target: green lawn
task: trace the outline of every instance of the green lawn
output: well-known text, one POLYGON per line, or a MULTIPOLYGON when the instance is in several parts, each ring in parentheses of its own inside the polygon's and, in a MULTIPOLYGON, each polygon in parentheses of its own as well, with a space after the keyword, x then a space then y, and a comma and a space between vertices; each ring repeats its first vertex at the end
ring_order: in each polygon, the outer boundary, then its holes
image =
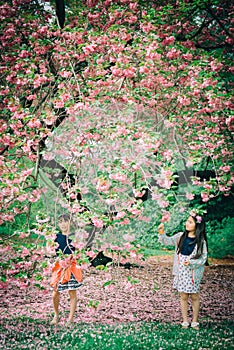
POLYGON ((227 322, 223 323, 207 323, 198 331, 190 329, 182 330, 178 324, 158 323, 154 322, 150 323, 141 322, 137 323, 119 324, 114 326, 91 324, 76 324, 67 328, 63 326, 54 327, 36 320, 24 319, 1 321, 0 326, 0 348, 5 350, 10 349, 30 349, 45 350, 49 349, 80 350, 92 350, 96 349, 101 350, 165 350, 170 349, 193 350, 200 350, 209 349, 216 350, 234 349, 233 334, 233 325, 227 322))

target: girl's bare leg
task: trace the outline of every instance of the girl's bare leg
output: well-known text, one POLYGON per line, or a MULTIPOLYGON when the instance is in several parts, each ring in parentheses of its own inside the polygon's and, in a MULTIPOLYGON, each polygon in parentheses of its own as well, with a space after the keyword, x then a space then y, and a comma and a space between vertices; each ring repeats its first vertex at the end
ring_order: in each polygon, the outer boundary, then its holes
POLYGON ((199 293, 194 293, 192 294, 191 295, 192 306, 193 312, 193 317, 192 322, 196 323, 197 321, 198 323, 198 318, 200 306, 200 298, 199 293))
POLYGON ((74 320, 74 315, 76 310, 77 304, 77 297, 76 290, 69 290, 70 302, 70 312, 68 322, 71 322, 71 324, 74 320))
POLYGON ((52 324, 57 324, 59 319, 59 309, 60 297, 60 293, 57 291, 53 291, 52 298, 54 310, 54 317, 51 323, 52 324))
POLYGON ((188 321, 188 300, 189 294, 187 293, 181 292, 180 294, 180 298, 181 310, 183 322, 187 323, 188 321))

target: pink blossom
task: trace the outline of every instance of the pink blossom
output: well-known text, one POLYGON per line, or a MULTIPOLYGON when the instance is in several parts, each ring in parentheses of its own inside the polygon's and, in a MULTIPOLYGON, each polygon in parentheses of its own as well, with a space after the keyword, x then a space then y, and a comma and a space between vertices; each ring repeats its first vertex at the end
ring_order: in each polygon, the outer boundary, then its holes
POLYGON ((108 190, 110 186, 110 183, 106 182, 108 181, 104 179, 99 179, 97 182, 96 189, 99 191, 104 192, 108 190))
POLYGON ((169 206, 169 201, 166 200, 162 201, 164 200, 160 200, 159 199, 158 204, 160 208, 165 208, 169 206))
POLYGON ((189 200, 193 200, 194 198, 194 194, 190 193, 186 193, 186 198, 189 200))
POLYGON ((68 78, 73 74, 69 71, 63 71, 59 73, 63 78, 68 78))
POLYGON ((118 173, 116 174, 111 174, 109 175, 110 179, 116 180, 121 182, 124 183, 128 183, 128 179, 126 175, 124 174, 118 173))
POLYGON ((86 47, 83 47, 83 50, 86 55, 88 55, 92 53, 96 50, 97 46, 98 45, 93 44, 89 44, 91 45, 87 45, 86 47))
POLYGON ((120 213, 119 211, 115 217, 115 219, 121 219, 127 214, 125 212, 121 211, 120 213))
POLYGON ((172 48, 166 55, 166 57, 168 57, 170 59, 175 59, 179 57, 180 55, 180 51, 175 49, 176 48, 172 48))
POLYGON ((175 37, 173 36, 172 36, 165 38, 162 42, 162 44, 166 46, 166 45, 170 45, 174 43, 175 41, 175 37))
POLYGON ((124 240, 127 240, 125 241, 131 242, 135 240, 135 236, 133 235, 126 234, 124 235, 123 236, 124 240))
POLYGON ((31 169, 23 170, 22 172, 22 176, 25 177, 26 177, 32 174, 32 171, 35 169, 33 168, 29 168, 31 169))
POLYGON ((157 201, 161 199, 162 197, 162 193, 152 192, 152 199, 157 201))
POLYGON ((102 228, 104 224, 103 221, 103 220, 96 218, 98 217, 94 217, 93 216, 92 221, 95 227, 102 228))
POLYGON ((133 78, 135 76, 136 68, 132 67, 126 69, 125 68, 123 72, 125 77, 128 78, 133 78))
POLYGON ((62 101, 54 101, 54 107, 58 109, 61 108, 65 107, 64 106, 64 102, 62 101))
POLYGON ((191 53, 186 53, 188 54, 182 54, 182 58, 186 60, 192 60, 193 56, 191 53))
POLYGON ((182 105, 190 105, 191 101, 189 97, 182 96, 178 96, 178 102, 182 105))
POLYGON ((24 238, 29 236, 30 234, 30 232, 27 233, 23 232, 19 232, 20 236, 19 237, 23 239, 24 238))
POLYGON ((72 243, 75 248, 79 250, 83 250, 81 249, 85 248, 86 244, 83 242, 74 242, 72 243))
POLYGON ((127 218, 124 219, 124 220, 119 223, 119 224, 124 225, 128 225, 130 222, 131 221, 127 218))
POLYGON ((170 120, 165 119, 167 120, 164 120, 164 125, 167 129, 168 128, 174 127, 174 123, 169 121, 170 120))
POLYGON ((225 171, 223 172, 229 172, 230 170, 230 166, 228 165, 224 166, 222 166, 218 169, 225 171))
POLYGON ((94 251, 87 251, 85 252, 86 256, 93 258, 97 255, 96 254, 94 251))
POLYGON ((19 201, 22 202, 26 200, 27 198, 27 194, 23 194, 17 197, 18 202, 19 201))
POLYGON ((8 289, 8 282, 4 282, 0 281, 0 290, 8 289))
POLYGON ((60 260, 60 264, 63 269, 65 269, 69 267, 71 265, 72 261, 71 257, 69 256, 70 257, 60 260))
POLYGON ((145 195, 145 190, 141 191, 140 191, 133 189, 133 192, 135 197, 139 197, 139 198, 143 197, 144 193, 145 195))
POLYGON ((134 215, 138 215, 141 214, 142 211, 136 208, 129 208, 128 211, 134 215))
POLYGON ((201 197, 203 202, 208 202, 209 200, 209 195, 207 193, 203 192, 201 192, 201 197))
POLYGON ((173 174, 171 170, 169 170, 161 169, 161 174, 157 175, 156 177, 156 181, 159 186, 167 189, 171 189, 170 188, 174 180, 171 178, 173 174))
POLYGON ((130 291, 134 290, 134 284, 130 283, 131 282, 126 282, 125 285, 125 289, 129 291, 130 291))
POLYGON ((162 217, 160 221, 161 222, 169 222, 170 220, 170 213, 168 211, 162 210, 162 217))
POLYGON ((139 220, 146 222, 148 222, 152 219, 149 217, 143 216, 139 216, 138 219, 139 220))

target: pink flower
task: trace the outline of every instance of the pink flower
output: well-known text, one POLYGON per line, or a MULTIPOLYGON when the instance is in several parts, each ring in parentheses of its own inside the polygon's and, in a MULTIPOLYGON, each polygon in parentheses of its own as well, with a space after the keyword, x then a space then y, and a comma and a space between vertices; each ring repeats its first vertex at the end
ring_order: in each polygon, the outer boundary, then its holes
POLYGON ((102 228, 104 224, 102 220, 97 218, 98 217, 94 217, 93 219, 92 217, 92 221, 95 227, 102 228))
POLYGON ((116 174, 111 174, 109 175, 110 179, 116 180, 123 183, 127 183, 128 181, 128 179, 126 175, 124 174, 118 173, 116 174))
POLYGON ((166 45, 170 45, 174 43, 175 39, 174 36, 172 36, 165 38, 162 42, 162 44, 166 46, 166 45))
POLYGON ((191 60, 193 57, 193 55, 189 53, 185 54, 182 54, 182 58, 186 60, 191 60))
POLYGON ((135 240, 135 236, 133 235, 126 234, 124 235, 123 236, 124 240, 127 240, 125 241, 131 242, 135 240))
POLYGON ((125 212, 121 211, 120 213, 119 211, 115 217, 115 219, 121 219, 127 214, 125 212))
POLYGON ((61 76, 65 78, 68 78, 73 74, 69 71, 63 71, 59 73, 61 76))
POLYGON ((230 166, 228 165, 224 166, 222 166, 221 165, 220 170, 223 170, 225 172, 229 172, 230 170, 230 166))
POLYGON ((194 194, 190 193, 186 193, 186 198, 189 200, 193 200, 194 198, 194 194))
POLYGON ((133 188, 133 192, 136 198, 137 197, 143 197, 144 193, 145 195, 145 190, 144 190, 141 192, 134 189, 133 188))
POLYGON ((60 264, 63 269, 64 269, 68 268, 71 264, 72 260, 70 255, 69 257, 60 261, 60 264))
POLYGON ((209 195, 207 193, 203 192, 201 192, 201 197, 203 202, 208 202, 209 200, 209 195))
POLYGON ((176 48, 172 48, 166 55, 167 58, 172 59, 178 58, 180 55, 180 51, 175 49, 176 48))
POLYGON ((134 215, 136 215, 136 216, 140 214, 141 214, 141 210, 140 210, 136 208, 129 208, 128 211, 134 215))
POLYGON ((104 192, 108 190, 110 186, 110 183, 106 182, 108 181, 104 179, 99 179, 97 182, 96 189, 99 191, 104 192))
POLYGON ((157 176, 157 178, 156 180, 159 186, 167 189, 171 189, 170 188, 173 182, 173 179, 171 178, 173 174, 171 171, 172 170, 167 170, 161 169, 161 174, 157 176))
POLYGON ((65 107, 64 106, 64 102, 62 101, 54 101, 54 107, 58 109, 61 108, 65 107))
POLYGON ((126 225, 130 223, 130 220, 127 218, 124 219, 124 220, 119 223, 122 225, 126 225))
POLYGON ((162 201, 164 200, 160 200, 159 199, 158 204, 160 208, 165 208, 169 206, 169 201, 164 201, 166 200, 162 201))
POLYGON ((170 218, 170 213, 167 211, 163 210, 162 213, 162 217, 160 221, 163 222, 169 222, 170 218))
POLYGON ((132 283, 128 282, 126 282, 125 286, 124 286, 126 290, 129 290, 127 291, 131 290, 130 291, 133 290, 134 290, 134 285, 132 283))

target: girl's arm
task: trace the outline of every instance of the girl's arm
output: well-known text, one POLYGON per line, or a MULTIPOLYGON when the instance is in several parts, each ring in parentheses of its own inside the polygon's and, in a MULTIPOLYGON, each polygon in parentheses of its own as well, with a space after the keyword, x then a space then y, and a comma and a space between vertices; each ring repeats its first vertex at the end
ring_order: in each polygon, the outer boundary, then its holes
POLYGON ((165 245, 176 245, 178 241, 182 234, 182 232, 178 232, 178 233, 170 237, 166 235, 164 229, 164 225, 162 224, 161 223, 158 227, 158 234, 159 232, 158 238, 159 242, 165 245))
POLYGON ((205 265, 207 258, 207 246, 205 240, 203 244, 203 249, 202 254, 199 258, 195 259, 194 258, 190 259, 189 263, 192 269, 196 268, 200 266, 205 265))

